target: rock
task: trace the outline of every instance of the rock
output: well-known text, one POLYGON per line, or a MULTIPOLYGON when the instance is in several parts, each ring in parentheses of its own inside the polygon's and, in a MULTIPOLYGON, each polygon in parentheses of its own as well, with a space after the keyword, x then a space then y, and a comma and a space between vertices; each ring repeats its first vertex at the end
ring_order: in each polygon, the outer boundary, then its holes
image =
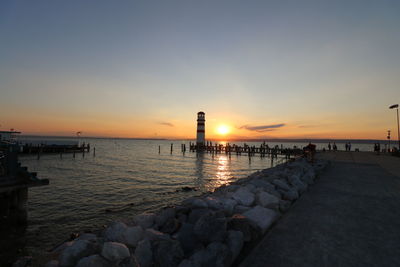
POLYGON ((240 187, 232 196, 232 198, 238 202, 238 203, 243 205, 246 206, 251 206, 254 202, 255 198, 253 193, 248 190, 248 189, 244 187, 240 187))
POLYGON ((211 213, 211 211, 207 209, 194 209, 189 213, 188 223, 195 224, 198 220, 199 219, 203 216, 207 214, 211 213))
POLYGON ((181 227, 176 235, 176 239, 181 243, 182 247, 183 250, 186 255, 190 254, 197 248, 201 246, 200 241, 199 241, 194 233, 194 225, 186 223, 184 223, 181 227))
POLYGON ((193 261, 186 259, 184 260, 180 263, 178 267, 201 267, 201 265, 197 263, 194 263, 193 261))
POLYGON ((250 192, 255 193, 256 188, 253 184, 249 183, 248 184, 248 179, 246 179, 246 183, 247 183, 245 186, 246 189, 250 192))
POLYGON ((228 266, 231 259, 230 252, 227 246, 221 243, 217 242, 213 242, 205 249, 198 251, 191 256, 189 262, 193 265, 188 266, 206 266, 221 267, 228 266))
POLYGON ((20 258, 11 266, 16 267, 26 267, 31 265, 32 257, 30 256, 25 256, 20 258))
POLYGON ((243 234, 243 238, 245 242, 248 242, 252 240, 253 236, 253 234, 255 231, 249 220, 244 216, 240 214, 235 214, 229 219, 228 224, 228 229, 232 230, 239 231, 243 234))
POLYGON ((61 267, 74 266, 76 265, 78 261, 82 258, 90 255, 95 254, 98 249, 98 244, 87 240, 78 240, 75 242, 70 246, 64 249, 60 256, 59 261, 61 267))
POLYGON ((275 196, 280 199, 282 197, 281 193, 276 190, 275 188, 273 189, 264 188, 264 191, 270 194, 275 196))
POLYGON ((289 185, 287 183, 280 179, 275 179, 272 181, 272 185, 273 184, 279 188, 285 191, 289 191, 290 189, 289 185))
POLYGON ((120 263, 119 261, 118 267, 136 267, 138 266, 134 257, 131 255, 130 257, 123 259, 120 263))
POLYGON ((178 266, 181 261, 183 260, 184 254, 184 253, 180 245, 179 241, 175 240, 158 240, 153 243, 153 248, 154 260, 155 266, 166 267, 174 266, 178 266))
POLYGON ((76 267, 106 267, 111 265, 107 260, 100 256, 101 255, 95 254, 97 255, 93 255, 80 259, 76 267))
POLYGON ((239 255, 242 248, 243 247, 244 237, 243 233, 241 231, 237 231, 229 230, 228 233, 226 241, 226 243, 231 253, 231 260, 230 264, 232 264, 238 256, 239 255))
POLYGON ((123 242, 125 242, 125 233, 128 227, 127 226, 127 225, 121 222, 113 222, 105 229, 104 233, 104 237, 106 241, 123 242))
POLYGON ((234 213, 238 213, 241 214, 251 209, 251 207, 249 207, 241 205, 236 205, 234 209, 234 213))
POLYGON ((153 260, 153 254, 151 244, 149 240, 145 239, 141 241, 140 241, 137 246, 135 252, 135 259, 139 266, 144 267, 148 267, 152 266, 153 260))
POLYGON ((171 208, 162 209, 160 213, 156 215, 155 220, 156 225, 160 228, 168 221, 175 218, 176 213, 175 209, 171 208))
POLYGON ((129 246, 131 246, 135 247, 139 241, 143 238, 144 233, 143 229, 139 226, 129 227, 124 224, 125 223, 119 222, 113 222, 107 228, 104 233, 104 237, 106 241, 109 241, 123 243, 129 246))
POLYGON ((209 208, 215 210, 221 210, 225 212, 225 214, 232 214, 234 208, 237 203, 235 200, 226 198, 216 197, 215 197, 210 196, 205 198, 206 203, 207 203, 209 208))
POLYGON ((208 208, 208 207, 207 203, 203 200, 198 198, 194 198, 191 203, 191 207, 194 208, 208 208))
POLYGON ((58 246, 53 250, 52 251, 52 252, 59 253, 61 252, 68 247, 72 246, 76 241, 68 241, 66 242, 65 242, 58 246))
POLYGON ((250 220, 249 221, 256 225, 262 231, 263 235, 266 231, 274 221, 278 218, 278 214, 274 210, 266 208, 259 206, 256 206, 242 215, 246 217, 250 220))
POLYGON ((299 175, 294 174, 294 175, 289 176, 288 179, 289 183, 297 189, 298 193, 300 193, 300 194, 306 191, 307 189, 307 185, 303 183, 300 179, 299 175))
POLYGON ((221 199, 211 196, 209 196, 204 199, 210 209, 217 210, 222 210, 223 208, 223 203, 219 200, 221 199))
POLYGON ((226 234, 227 222, 225 217, 221 218, 217 217, 215 213, 211 213, 203 216, 198 220, 194 226, 194 232, 198 239, 203 242, 224 241, 226 234))
POLYGON ((171 237, 167 234, 161 232, 154 229, 146 229, 145 233, 144 234, 144 238, 150 240, 150 241, 159 240, 169 240, 170 238, 171 237))
POLYGON ((224 267, 222 260, 219 262, 217 262, 217 260, 212 252, 206 249, 203 249, 198 251, 191 256, 189 260, 190 260, 191 266, 202 266, 224 267))
POLYGON ((264 191, 269 190, 275 190, 275 186, 268 182, 260 179, 254 179, 249 182, 257 188, 262 188, 264 191))
POLYGON ((124 244, 115 242, 105 242, 102 250, 101 255, 108 260, 114 262, 120 261, 131 256, 129 250, 124 244))
POLYGON ((140 226, 144 229, 150 228, 154 225, 155 221, 156 215, 152 213, 144 213, 134 217, 133 222, 135 224, 140 226))
POLYGON ((46 267, 57 267, 59 266, 59 262, 56 260, 52 260, 48 262, 47 262, 45 266, 46 267))
POLYGON ((178 220, 174 218, 171 218, 167 220, 159 229, 161 232, 171 234, 175 232, 179 229, 180 224, 178 220))
POLYGON ((84 233, 80 235, 79 236, 76 240, 82 240, 97 241, 97 236, 95 234, 91 233, 84 233))
POLYGON ((264 192, 260 192, 256 194, 256 200, 257 204, 263 207, 268 208, 275 209, 279 209, 279 198, 271 194, 264 192))
POLYGON ((144 230, 139 226, 135 226, 133 227, 127 227, 123 235, 123 243, 129 246, 136 247, 139 241, 143 238, 144 234, 144 230))
POLYGON ((289 201, 284 200, 280 200, 279 207, 280 211, 282 212, 286 212, 290 207, 291 206, 291 202, 289 201))
POLYGON ((208 245, 206 250, 209 251, 215 260, 215 264, 218 266, 221 263, 223 267, 224 266, 228 266, 232 262, 232 255, 228 247, 224 244, 220 242, 212 242, 212 243, 208 245))
POLYGON ((298 199, 299 195, 297 191, 295 190, 291 190, 284 192, 283 197, 284 200, 294 201, 294 200, 298 199))
POLYGON ((220 193, 234 192, 238 190, 241 186, 233 184, 229 184, 231 185, 226 185, 226 186, 224 185, 216 189, 215 192, 220 193))

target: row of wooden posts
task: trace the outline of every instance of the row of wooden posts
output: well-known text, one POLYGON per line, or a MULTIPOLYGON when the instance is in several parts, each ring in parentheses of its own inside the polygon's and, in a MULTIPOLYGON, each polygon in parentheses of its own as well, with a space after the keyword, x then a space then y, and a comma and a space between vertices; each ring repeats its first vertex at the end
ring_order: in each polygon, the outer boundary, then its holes
MULTIPOLYGON (((52 152, 52 153, 45 152, 44 153, 42 149, 37 149, 37 157, 38 161, 40 159, 42 154, 59 154, 60 159, 62 159, 64 154, 72 154, 72 158, 76 158, 76 153, 80 153, 82 154, 82 158, 85 158, 85 154, 89 154, 90 152, 90 148, 89 150, 85 149, 81 149, 71 150, 63 149, 65 150, 60 149, 58 153, 56 153, 52 152)), ((96 155, 96 149, 97 148, 93 147, 92 152, 92 156, 95 157, 96 155)))
MULTIPOLYGON (((258 154, 263 158, 264 157, 278 158, 278 155, 282 155, 285 159, 289 159, 297 156, 302 155, 303 151, 297 148, 285 148, 277 146, 273 147, 269 147, 265 142, 258 147, 256 146, 250 146, 246 144, 239 146, 234 144, 232 145, 228 143, 226 145, 220 144, 212 144, 212 142, 207 142, 206 145, 200 146, 194 143, 189 142, 189 151, 194 152, 198 152, 215 154, 219 154, 224 153, 230 156, 232 153, 238 155, 246 155, 250 158, 258 154)), ((181 144, 181 152, 184 153, 186 152, 186 144, 181 144)), ((173 143, 171 143, 170 148, 170 154, 174 153, 173 152, 173 143)), ((161 145, 158 148, 158 153, 161 154, 161 145)))

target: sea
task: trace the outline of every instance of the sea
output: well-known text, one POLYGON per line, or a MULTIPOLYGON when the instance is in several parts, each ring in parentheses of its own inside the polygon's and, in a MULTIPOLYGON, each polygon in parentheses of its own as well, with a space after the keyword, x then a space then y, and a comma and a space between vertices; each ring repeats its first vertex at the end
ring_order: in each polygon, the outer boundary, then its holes
MULTIPOLYGON (((37 172, 39 178, 49 179, 49 186, 29 188, 28 213, 28 223, 26 228, 18 231, 17 235, 13 235, 13 245, 8 248, 14 250, 6 255, 37 255, 44 251, 50 250, 69 238, 74 233, 96 231, 113 221, 128 219, 143 212, 152 212, 166 206, 174 205, 190 197, 213 191, 218 187, 247 176, 255 171, 272 167, 285 161, 283 157, 273 160, 268 157, 253 156, 250 161, 247 156, 219 154, 189 152, 189 140, 146 140, 124 139, 31 137, 29 143, 72 143, 76 142, 90 144, 92 151, 84 154, 76 154, 75 158, 70 154, 42 154, 39 160, 36 155, 20 155, 20 162, 32 172, 37 172), (182 143, 188 148, 184 154, 181 150, 182 143), (174 148, 171 153, 171 143, 174 148)), ((307 146, 307 142, 267 142, 268 146, 299 147, 307 146)), ((353 144, 353 149, 357 148, 361 151, 371 151, 373 144, 353 144)), ((317 143, 317 149, 327 148, 328 143, 317 143)), ((261 142, 245 142, 249 145, 259 146, 261 142)), ((344 150, 344 143, 337 143, 339 150, 344 150)), ((230 142, 242 146, 244 142, 230 142)))

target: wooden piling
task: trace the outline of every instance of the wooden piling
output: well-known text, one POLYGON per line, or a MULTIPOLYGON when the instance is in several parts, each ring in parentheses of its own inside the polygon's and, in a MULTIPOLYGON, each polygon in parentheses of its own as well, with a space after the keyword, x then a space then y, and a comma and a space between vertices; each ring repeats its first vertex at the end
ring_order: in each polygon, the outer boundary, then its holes
POLYGON ((160 144, 158 147, 158 152, 160 155, 160 144))
POLYGON ((172 154, 173 150, 173 143, 171 143, 170 154, 172 154))
POLYGON ((96 153, 96 148, 94 146, 93 151, 93 157, 95 157, 96 153))

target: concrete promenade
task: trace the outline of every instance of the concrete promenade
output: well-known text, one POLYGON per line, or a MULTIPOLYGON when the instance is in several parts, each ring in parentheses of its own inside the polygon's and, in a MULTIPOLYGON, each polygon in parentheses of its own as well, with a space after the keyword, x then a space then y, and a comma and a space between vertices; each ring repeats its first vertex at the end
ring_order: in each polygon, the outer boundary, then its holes
POLYGON ((331 164, 309 190, 301 196, 286 214, 282 217, 257 246, 242 262, 240 266, 345 266, 400 266, 400 159, 388 156, 365 152, 320 152, 317 157, 331 160, 331 164))

